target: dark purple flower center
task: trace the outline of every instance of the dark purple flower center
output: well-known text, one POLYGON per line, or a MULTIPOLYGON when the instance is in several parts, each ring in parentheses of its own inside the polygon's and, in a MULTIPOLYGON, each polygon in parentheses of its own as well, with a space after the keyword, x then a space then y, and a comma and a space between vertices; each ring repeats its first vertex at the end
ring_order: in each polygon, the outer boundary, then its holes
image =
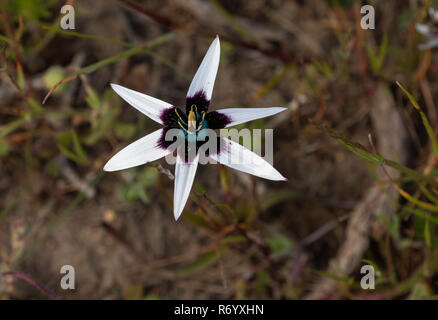
MULTIPOLYGON (((196 147, 195 154, 198 154, 199 150, 205 143, 209 142, 209 138, 205 133, 205 129, 211 129, 213 130, 225 128, 231 121, 229 117, 216 111, 208 112, 207 113, 210 101, 206 99, 205 93, 200 91, 192 97, 187 97, 186 102, 186 111, 184 112, 178 107, 174 107, 164 110, 160 117, 164 126, 162 135, 157 143, 160 148, 167 149, 175 143, 179 139, 175 136, 170 136, 166 134, 172 129, 178 129, 181 137, 184 137, 185 160, 190 162, 189 155, 189 148, 196 147)), ((217 136, 217 152, 220 153, 220 138, 217 136)))

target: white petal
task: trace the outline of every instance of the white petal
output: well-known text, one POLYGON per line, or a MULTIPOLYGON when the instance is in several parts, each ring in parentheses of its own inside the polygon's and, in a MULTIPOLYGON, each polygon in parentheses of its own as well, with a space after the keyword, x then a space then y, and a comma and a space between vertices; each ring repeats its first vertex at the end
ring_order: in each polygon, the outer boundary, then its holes
POLYGON ((220 45, 219 38, 217 35, 215 39, 211 44, 198 69, 190 85, 187 95, 187 97, 192 97, 200 91, 204 92, 207 100, 210 101, 211 99, 214 84, 219 64, 220 56, 220 45))
POLYGON ((414 25, 416 26, 415 27, 417 31, 418 32, 423 35, 428 35, 430 32, 430 27, 424 24, 418 23, 414 25))
POLYGON ((239 124, 249 121, 266 117, 276 114, 283 111, 287 110, 287 108, 279 107, 273 107, 269 108, 231 108, 216 110, 218 112, 227 116, 231 122, 225 127, 233 126, 239 124))
POLYGON ((211 158, 222 164, 237 170, 270 180, 281 181, 279 180, 287 181, 287 178, 283 177, 272 165, 252 151, 229 139, 225 138, 221 138, 223 141, 223 148, 219 154, 214 155, 210 155, 211 158))
POLYGON ((432 39, 427 42, 423 43, 418 46, 419 49, 423 50, 430 49, 434 48, 438 46, 438 37, 432 39))
POLYGON ((159 147, 157 144, 163 129, 160 129, 137 140, 126 147, 113 156, 106 164, 103 171, 115 171, 124 169, 144 164, 148 162, 156 160, 168 155, 171 151, 159 147))
POLYGON ((429 14, 434 21, 437 22, 438 22, 438 10, 435 9, 431 7, 429 9, 429 14))
POLYGON ((163 123, 160 116, 164 110, 172 107, 172 105, 161 100, 155 98, 133 90, 124 87, 116 84, 111 84, 111 86, 116 93, 132 106, 153 120, 163 125, 163 123))
POLYGON ((181 214, 187 201, 188 197, 190 193, 193 182, 197 168, 199 159, 199 154, 190 162, 184 162, 180 156, 177 156, 175 171, 174 202, 174 215, 176 221, 181 214))

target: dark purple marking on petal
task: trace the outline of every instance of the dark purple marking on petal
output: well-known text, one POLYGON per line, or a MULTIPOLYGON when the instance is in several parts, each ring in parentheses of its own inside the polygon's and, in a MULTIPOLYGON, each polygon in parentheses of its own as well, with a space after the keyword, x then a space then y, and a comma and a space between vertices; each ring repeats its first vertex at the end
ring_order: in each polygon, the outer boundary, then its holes
POLYGON ((173 106, 172 108, 164 109, 160 115, 160 119, 162 120, 164 127, 162 131, 161 137, 159 139, 157 143, 157 147, 164 149, 168 149, 176 140, 176 136, 172 141, 166 141, 165 137, 167 133, 170 129, 180 128, 178 122, 179 118, 177 112, 184 121, 186 121, 186 115, 182 110, 178 108, 173 106))
POLYGON ((211 129, 220 129, 225 128, 228 124, 232 122, 232 119, 228 116, 219 112, 215 111, 213 111, 206 114, 205 119, 207 122, 207 127, 211 129))
POLYGON ((178 138, 174 137, 173 141, 167 141, 165 137, 166 137, 167 132, 171 129, 174 129, 171 127, 165 127, 162 129, 162 133, 160 137, 157 142, 157 147, 161 148, 162 149, 169 149, 169 148, 177 139, 178 138))
POLYGON ((179 118, 177 114, 177 111, 179 115, 186 123, 187 119, 187 118, 184 112, 180 109, 174 106, 173 107, 166 109, 163 110, 160 115, 160 119, 162 120, 164 126, 166 127, 173 128, 177 128, 179 127, 178 122, 179 118))
POLYGON ((187 97, 186 100, 186 113, 187 115, 190 111, 192 105, 196 105, 198 114, 201 114, 202 111, 207 112, 210 102, 211 101, 206 98, 206 93, 202 90, 197 92, 191 97, 187 97))
MULTIPOLYGON (((169 150, 172 145, 177 142, 177 138, 174 136, 172 141, 167 141, 166 136, 169 130, 174 129, 179 129, 183 132, 180 125, 179 126, 178 121, 187 123, 187 115, 180 109, 174 106, 173 107, 163 110, 159 117, 162 120, 164 127, 161 135, 157 142, 157 147, 169 150)), ((212 129, 221 129, 231 122, 231 118, 228 116, 215 111, 205 114, 206 127, 212 129)), ((226 149, 226 142, 218 136, 216 141, 217 145, 215 154, 218 154, 226 149)), ((189 150, 188 152, 189 143, 186 138, 184 147, 185 153, 181 157, 186 163, 191 161, 194 159, 189 159, 189 150)), ((196 150, 195 154, 198 154, 201 146, 208 142, 209 137, 206 137, 206 140, 200 140, 195 143, 196 150)), ((207 150, 206 155, 208 156, 211 150, 207 150)), ((202 98, 203 94, 197 96, 202 98)), ((198 111, 199 113, 199 105, 197 105, 198 111)), ((177 151, 180 153, 183 151, 177 151)))

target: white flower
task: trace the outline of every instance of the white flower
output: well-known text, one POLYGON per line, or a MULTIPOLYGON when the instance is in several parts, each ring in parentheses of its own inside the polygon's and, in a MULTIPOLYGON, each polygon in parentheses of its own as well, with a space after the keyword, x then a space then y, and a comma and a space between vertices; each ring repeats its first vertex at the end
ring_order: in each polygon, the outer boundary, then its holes
MULTIPOLYGON (((220 58, 220 43, 217 35, 208 50, 189 87, 186 100, 186 112, 170 104, 146 95, 111 83, 112 88, 127 102, 135 108, 153 120, 163 125, 164 127, 132 143, 120 151, 109 160, 104 167, 104 171, 116 171, 144 164, 161 158, 171 153, 170 145, 174 142, 165 140, 167 132, 171 129, 177 129, 185 139, 186 143, 201 134, 204 129, 220 129, 276 114, 287 109, 282 107, 264 108, 233 108, 207 112, 211 98, 220 58)), ((210 157, 218 162, 238 170, 264 178, 272 180, 281 180, 288 181, 281 174, 266 161, 251 151, 237 143, 222 137, 220 141, 221 146, 216 154, 209 154, 210 157)), ((199 160, 198 147, 203 144, 196 142, 196 152, 194 157, 190 158, 178 147, 176 160, 174 198, 174 216, 176 221, 181 214, 188 198, 193 182, 199 160)))
POLYGON ((438 46, 438 11, 433 8, 429 8, 429 15, 431 18, 433 23, 430 25, 428 25, 420 23, 415 24, 415 27, 418 33, 419 33, 425 37, 427 41, 419 45, 419 49, 423 50, 428 49, 434 48, 438 46))

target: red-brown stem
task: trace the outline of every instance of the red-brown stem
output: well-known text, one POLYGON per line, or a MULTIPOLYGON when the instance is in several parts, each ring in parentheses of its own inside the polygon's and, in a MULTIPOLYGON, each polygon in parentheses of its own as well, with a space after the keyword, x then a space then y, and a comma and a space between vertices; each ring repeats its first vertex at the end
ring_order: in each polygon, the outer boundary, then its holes
POLYGON ((31 285, 35 287, 46 294, 48 297, 54 300, 60 300, 61 298, 45 287, 34 280, 29 276, 23 273, 16 271, 9 271, 1 273, 1 276, 13 276, 21 279, 27 282, 31 285))

